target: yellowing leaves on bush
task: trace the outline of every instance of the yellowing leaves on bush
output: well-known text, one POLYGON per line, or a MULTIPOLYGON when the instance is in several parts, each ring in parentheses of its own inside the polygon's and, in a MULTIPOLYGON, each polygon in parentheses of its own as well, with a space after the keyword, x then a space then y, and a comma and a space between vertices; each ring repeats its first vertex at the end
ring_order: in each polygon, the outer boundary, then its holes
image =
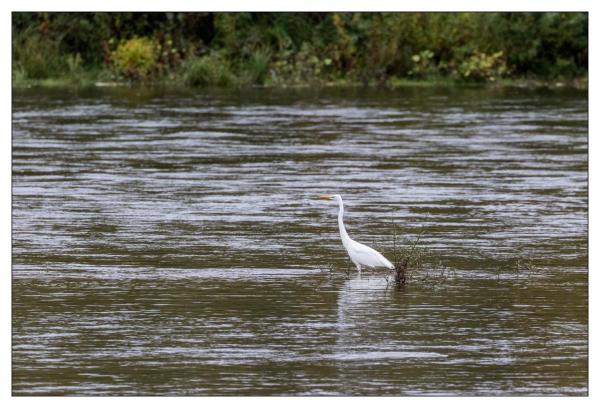
POLYGON ((151 40, 146 38, 140 38, 136 37, 121 43, 111 56, 113 65, 118 74, 130 79, 144 79, 150 76, 156 71, 158 59, 156 44, 151 40))
POLYGON ((469 79, 475 81, 493 81, 507 73, 507 68, 503 52, 499 51, 491 54, 481 53, 475 53, 466 60, 461 63, 459 67, 459 72, 463 79, 469 79))

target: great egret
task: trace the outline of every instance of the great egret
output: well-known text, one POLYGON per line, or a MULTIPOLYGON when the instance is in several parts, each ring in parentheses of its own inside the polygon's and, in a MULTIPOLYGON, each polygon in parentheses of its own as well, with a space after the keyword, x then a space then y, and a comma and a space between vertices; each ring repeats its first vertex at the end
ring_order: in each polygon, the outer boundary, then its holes
POLYGON ((377 251, 365 245, 352 240, 347 233, 343 222, 344 208, 342 198, 339 194, 334 195, 324 195, 319 197, 320 199, 327 200, 336 200, 339 206, 338 221, 340 234, 343 245, 352 261, 356 266, 360 275, 362 266, 371 267, 385 267, 390 269, 394 269, 393 264, 377 251))

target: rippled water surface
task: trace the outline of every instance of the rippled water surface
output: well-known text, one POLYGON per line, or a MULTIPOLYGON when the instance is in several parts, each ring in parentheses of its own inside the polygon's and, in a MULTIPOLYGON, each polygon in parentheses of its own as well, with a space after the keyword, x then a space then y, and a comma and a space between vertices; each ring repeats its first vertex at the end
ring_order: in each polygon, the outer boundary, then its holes
POLYGON ((573 91, 549 91, 411 88, 392 91, 361 90, 198 92, 115 90, 15 92, 13 99, 13 285, 12 388, 15 395, 582 395, 588 393, 587 94, 573 91), (427 265, 405 289, 389 287, 381 272, 347 273, 348 262, 338 236, 335 203, 315 200, 319 194, 341 193, 346 201, 346 227, 353 238, 388 253, 394 218, 403 236, 413 239, 421 232, 421 245, 431 251, 428 262, 441 262, 447 269, 427 265))

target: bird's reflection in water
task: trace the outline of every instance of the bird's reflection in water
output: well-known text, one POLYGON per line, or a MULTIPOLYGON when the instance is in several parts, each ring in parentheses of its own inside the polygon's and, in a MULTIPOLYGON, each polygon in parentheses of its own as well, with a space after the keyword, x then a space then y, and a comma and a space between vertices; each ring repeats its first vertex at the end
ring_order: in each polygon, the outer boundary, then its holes
MULTIPOLYGON (((338 292, 337 309, 337 336, 334 355, 343 385, 349 394, 364 384, 365 372, 373 371, 372 381, 378 381, 376 372, 380 366, 397 366, 417 364, 421 362, 433 360, 439 361, 446 358, 444 354, 421 349, 419 345, 412 344, 409 338, 410 334, 402 330, 403 308, 411 300, 407 299, 411 296, 404 291, 389 286, 383 276, 373 275, 366 277, 363 273, 362 277, 354 276, 343 283, 338 292)), ((396 394, 400 393, 400 389, 392 389, 391 393, 396 394)))

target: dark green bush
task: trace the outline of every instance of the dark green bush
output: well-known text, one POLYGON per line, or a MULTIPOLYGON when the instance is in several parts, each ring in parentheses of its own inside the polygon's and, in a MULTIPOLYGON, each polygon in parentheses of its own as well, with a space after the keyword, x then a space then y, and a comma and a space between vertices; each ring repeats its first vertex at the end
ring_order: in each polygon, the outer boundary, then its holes
POLYGON ((19 35, 13 42, 13 66, 23 77, 31 79, 45 79, 54 76, 60 75, 66 65, 66 58, 59 52, 59 48, 56 42, 36 32, 26 35, 19 35))
POLYGON ((193 87, 206 86, 226 86, 234 84, 234 77, 231 71, 230 65, 224 56, 218 53, 212 53, 202 57, 192 59, 188 61, 184 68, 184 80, 186 84, 193 87))
POLYGON ((413 67, 408 73, 411 77, 422 78, 429 77, 437 75, 438 71, 438 67, 435 62, 434 57, 434 53, 428 50, 425 50, 411 57, 411 59, 413 62, 413 67))
POLYGON ((251 56, 247 65, 248 79, 248 83, 261 85, 265 83, 268 73, 271 56, 271 52, 267 48, 262 48, 256 50, 251 56))

